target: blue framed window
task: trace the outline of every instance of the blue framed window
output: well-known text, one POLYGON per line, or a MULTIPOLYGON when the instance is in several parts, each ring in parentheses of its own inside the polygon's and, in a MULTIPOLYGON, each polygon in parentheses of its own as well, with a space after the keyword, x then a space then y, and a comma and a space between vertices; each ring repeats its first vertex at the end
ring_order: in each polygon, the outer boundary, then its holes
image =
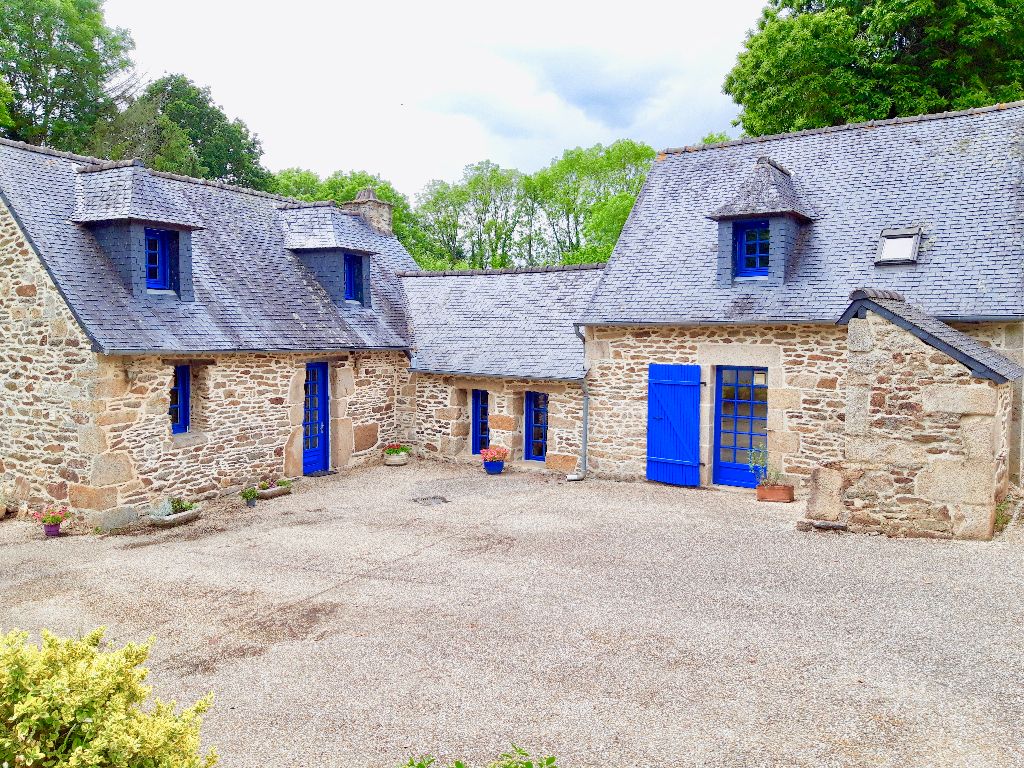
POLYGON ((540 392, 526 392, 525 407, 525 435, 524 458, 528 460, 544 461, 546 456, 548 429, 548 395, 540 392))
POLYGON ((172 433, 176 434, 188 432, 190 424, 190 408, 191 370, 189 365, 181 365, 174 368, 173 383, 170 392, 170 403, 169 412, 172 428, 172 433))
POLYGON ((171 245, 172 235, 176 235, 170 231, 146 228, 145 233, 145 253, 146 287, 150 289, 169 290, 172 286, 171 245))
POLYGON ((768 276, 770 249, 770 229, 768 220, 757 220, 755 221, 736 221, 733 225, 734 251, 735 257, 735 276, 746 277, 768 276))
POLYGON ((489 448, 489 425, 488 421, 489 409, 488 391, 475 389, 472 392, 472 454, 479 454, 482 448, 489 448))
POLYGON ((362 303, 364 294, 363 287, 363 257, 358 255, 350 254, 345 254, 344 259, 345 285, 345 299, 356 301, 362 303))

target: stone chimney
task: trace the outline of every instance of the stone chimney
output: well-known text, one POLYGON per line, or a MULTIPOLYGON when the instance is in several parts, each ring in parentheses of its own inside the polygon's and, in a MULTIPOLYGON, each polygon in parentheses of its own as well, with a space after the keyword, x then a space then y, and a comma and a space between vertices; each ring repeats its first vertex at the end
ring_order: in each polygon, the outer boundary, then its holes
POLYGON ((389 236, 393 234, 392 223, 392 204, 379 199, 372 188, 368 187, 361 190, 353 201, 344 202, 341 206, 343 210, 352 212, 360 215, 370 227, 377 232, 389 236))

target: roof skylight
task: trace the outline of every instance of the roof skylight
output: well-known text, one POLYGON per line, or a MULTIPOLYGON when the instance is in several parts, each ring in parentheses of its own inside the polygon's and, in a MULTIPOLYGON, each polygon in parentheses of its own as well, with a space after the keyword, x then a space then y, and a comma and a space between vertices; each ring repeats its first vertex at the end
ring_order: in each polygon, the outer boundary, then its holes
POLYGON ((909 228, 887 229, 882 231, 875 261, 876 264, 903 264, 916 263, 921 236, 921 227, 910 227, 909 228))

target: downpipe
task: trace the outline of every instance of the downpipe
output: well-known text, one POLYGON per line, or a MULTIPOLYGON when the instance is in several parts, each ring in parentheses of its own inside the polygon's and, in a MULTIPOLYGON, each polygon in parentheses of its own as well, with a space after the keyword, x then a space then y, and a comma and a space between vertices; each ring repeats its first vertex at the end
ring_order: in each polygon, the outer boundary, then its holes
POLYGON ((589 414, 590 394, 585 376, 582 382, 583 403, 582 404, 582 434, 580 458, 580 468, 578 472, 567 475, 566 480, 572 482, 584 480, 587 474, 587 454, 589 430, 589 414))

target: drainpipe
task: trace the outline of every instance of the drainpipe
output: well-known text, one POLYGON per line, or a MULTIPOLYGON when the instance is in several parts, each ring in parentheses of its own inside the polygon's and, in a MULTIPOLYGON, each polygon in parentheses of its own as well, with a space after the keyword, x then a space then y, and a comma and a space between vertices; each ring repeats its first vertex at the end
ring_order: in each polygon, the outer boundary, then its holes
POLYGON ((582 434, 579 472, 568 475, 566 479, 569 481, 581 481, 586 477, 587 471, 587 452, 589 428, 589 405, 590 399, 588 386, 585 377, 582 383, 583 400, 582 407, 582 434))
MULTIPOLYGON (((582 433, 580 459, 580 468, 578 472, 566 476, 567 481, 582 481, 587 475, 587 453, 589 430, 589 407, 590 397, 586 377, 590 370, 586 370, 581 384, 583 397, 582 408, 582 433)), ((585 344, 585 336, 581 331, 580 324, 574 324, 574 331, 577 337, 585 344)))

